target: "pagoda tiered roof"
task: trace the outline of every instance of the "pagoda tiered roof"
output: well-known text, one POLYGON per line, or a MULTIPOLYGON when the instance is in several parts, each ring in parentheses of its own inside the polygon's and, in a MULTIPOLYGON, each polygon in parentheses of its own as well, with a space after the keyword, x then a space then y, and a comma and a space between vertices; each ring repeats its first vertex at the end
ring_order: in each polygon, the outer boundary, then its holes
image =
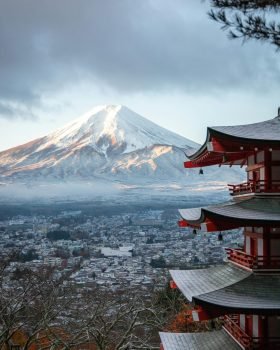
POLYGON ((257 140, 263 142, 268 142, 280 141, 280 116, 276 116, 278 117, 261 122, 243 125, 227 126, 222 126, 208 127, 209 131, 213 134, 222 134, 228 137, 234 137, 240 139, 253 141, 257 140))
POLYGON ((226 126, 208 127, 207 132, 206 141, 195 153, 188 155, 190 160, 185 162, 185 167, 188 168, 208 166, 216 164, 235 165, 242 165, 246 164, 246 157, 258 150, 265 150, 280 149, 280 115, 275 118, 262 122, 252 124, 233 126, 226 126))
POLYGON ((280 226, 280 202, 279 198, 258 197, 254 197, 249 199, 237 202, 232 202, 216 205, 197 208, 185 209, 180 209, 179 212, 182 219, 181 226, 189 226, 198 227, 203 231, 209 232, 213 231, 226 230, 232 228, 244 226, 254 226, 261 225, 266 226, 266 225, 275 227, 280 226))
POLYGON ((241 349, 239 345, 223 330, 208 332, 198 333, 169 333, 161 332, 160 335, 161 340, 164 350, 226 350, 239 350, 241 349))
POLYGON ((231 264, 226 264, 213 267, 203 269, 183 270, 170 270, 170 273, 177 286, 189 301, 193 301, 194 297, 212 292, 225 287, 229 286, 242 280, 252 274, 248 271, 237 267, 231 264))
POLYGON ((227 313, 259 313, 269 315, 277 315, 280 311, 280 275, 257 275, 250 271, 238 267, 232 264, 225 264, 205 269, 187 270, 171 270, 170 273, 176 285, 187 299, 202 307, 208 311, 210 315, 219 311, 220 314, 227 313))
MULTIPOLYGON (((192 227, 194 232, 198 229, 205 232, 221 231, 244 227, 244 248, 226 248, 229 262, 203 269, 183 270, 171 270, 171 288, 178 288, 181 292, 193 305, 183 313, 185 321, 196 322, 206 321, 223 316, 224 321, 223 330, 203 333, 160 333, 163 350, 177 350, 256 349, 278 349, 280 345, 279 331, 280 299, 280 196, 280 106, 277 117, 263 122, 244 125, 208 127, 205 143, 193 154, 187 154, 189 160, 184 163, 185 168, 191 168, 215 165, 246 165, 247 183, 228 185, 235 201, 196 208, 180 209, 179 227, 192 227)), ((201 168, 198 174, 204 174, 201 168)))

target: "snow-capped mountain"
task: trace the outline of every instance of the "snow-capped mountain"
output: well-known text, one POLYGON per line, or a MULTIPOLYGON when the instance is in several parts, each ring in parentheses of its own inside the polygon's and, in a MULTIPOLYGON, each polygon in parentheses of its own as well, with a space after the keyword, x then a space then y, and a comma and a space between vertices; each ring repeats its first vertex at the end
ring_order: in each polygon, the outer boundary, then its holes
MULTIPOLYGON (((197 175, 197 169, 187 171, 183 166, 186 157, 184 152, 200 146, 194 142, 165 129, 132 111, 126 107, 109 105, 96 107, 73 122, 43 137, 22 145, 0 152, 0 173, 2 182, 21 182, 28 183, 50 181, 93 181, 103 180, 134 184, 156 183, 164 181, 183 183, 201 182, 206 180, 197 175)), ((217 170, 209 168, 207 181, 217 182, 217 178, 230 180, 235 178, 239 172, 229 171, 225 169, 217 174, 217 170), (222 176, 225 171, 227 176, 222 176)))
MULTIPOLYGON (((174 147, 184 149, 198 146, 197 144, 165 129, 160 127, 123 106, 98 106, 76 120, 46 136, 0 153, 0 170, 2 176, 17 178, 27 177, 54 177, 58 178, 73 177, 90 177, 103 174, 103 176, 125 172, 129 172, 136 168, 140 171, 148 167, 152 172, 156 170, 157 164, 153 162, 174 151, 174 147)), ((178 152, 183 154, 182 149, 178 152)))
POLYGON ((120 105, 116 106, 98 106, 94 108, 81 117, 62 128, 50 134, 46 139, 44 147, 48 147, 48 144, 55 144, 60 147, 72 146, 76 142, 81 146, 89 145, 93 147, 99 152, 108 156, 121 153, 127 153, 157 144, 175 145, 179 147, 197 147, 197 144, 163 128, 155 124, 124 106, 120 105))

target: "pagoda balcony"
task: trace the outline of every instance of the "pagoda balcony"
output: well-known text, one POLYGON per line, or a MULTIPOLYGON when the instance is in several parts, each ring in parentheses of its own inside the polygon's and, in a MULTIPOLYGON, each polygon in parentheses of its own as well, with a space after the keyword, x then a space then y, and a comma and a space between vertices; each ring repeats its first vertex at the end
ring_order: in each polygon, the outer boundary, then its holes
POLYGON ((251 350, 252 348, 252 338, 248 335, 245 332, 245 331, 240 328, 237 321, 237 317, 234 315, 230 316, 224 316, 224 323, 223 327, 237 342, 243 346, 245 350, 251 350))
POLYGON ((223 328, 242 346, 244 350, 280 350, 280 337, 272 337, 268 338, 260 337, 252 337, 247 334, 239 325, 237 319, 237 315, 233 315, 229 316, 224 316, 224 323, 223 328))
POLYGON ((280 256, 255 256, 245 253, 243 250, 239 249, 225 248, 227 255, 228 260, 248 268, 252 270, 280 270, 280 256))
POLYGON ((228 184, 229 189, 231 197, 232 196, 246 195, 257 193, 280 193, 280 181, 268 181, 261 180, 257 181, 250 181, 239 184, 228 184))

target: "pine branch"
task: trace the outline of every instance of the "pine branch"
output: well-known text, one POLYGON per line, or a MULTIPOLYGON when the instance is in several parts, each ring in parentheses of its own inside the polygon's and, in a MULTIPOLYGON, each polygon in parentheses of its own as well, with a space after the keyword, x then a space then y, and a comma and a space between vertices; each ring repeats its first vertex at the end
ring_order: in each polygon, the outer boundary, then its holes
POLYGON ((233 14, 229 14, 225 9, 221 9, 217 11, 212 9, 209 13, 209 17, 213 20, 221 24, 223 30, 228 30, 230 40, 231 39, 243 39, 244 42, 250 39, 254 39, 259 41, 268 42, 273 45, 278 49, 280 48, 280 24, 273 21, 268 22, 266 18, 262 16, 250 13, 248 14, 242 14, 239 12, 234 12, 233 14))
POLYGON ((215 8, 222 9, 224 9, 239 10, 243 12, 247 12, 253 10, 260 10, 264 11, 271 10, 279 10, 280 2, 279 0, 212 0, 211 2, 211 6, 215 8))

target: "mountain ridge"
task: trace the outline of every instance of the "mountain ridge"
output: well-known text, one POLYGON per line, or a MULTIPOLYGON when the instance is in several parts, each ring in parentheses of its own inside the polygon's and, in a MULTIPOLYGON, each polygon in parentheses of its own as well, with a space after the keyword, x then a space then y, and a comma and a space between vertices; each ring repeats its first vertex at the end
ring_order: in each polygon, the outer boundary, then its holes
MULTIPOLYGON (((125 107, 120 105, 104 105, 95 107, 77 119, 43 137, 31 141, 4 151, 0 152, 0 169, 2 176, 11 177, 17 177, 27 173, 33 176, 41 169, 43 177, 51 175, 51 168, 60 167, 61 178, 71 174, 70 167, 73 167, 72 176, 75 168, 83 171, 77 171, 76 176, 80 172, 82 177, 86 175, 84 169, 87 165, 94 172, 101 168, 101 174, 109 172, 115 175, 122 164, 122 169, 127 169, 136 164, 138 158, 138 166, 141 166, 140 153, 146 154, 144 163, 150 164, 154 171, 156 167, 151 160, 157 158, 166 153, 173 151, 173 148, 179 149, 192 148, 199 145, 192 141, 163 128, 125 107), (61 167, 64 163, 67 169, 63 177, 61 167), (148 158, 147 149, 151 154, 151 159, 148 158), (113 168, 109 170, 110 164, 114 164, 113 168), (129 161, 126 165, 124 159, 129 161), (96 170, 92 167, 94 163, 96 170)), ((53 174, 58 178, 59 174, 53 174)))
POLYGON ((29 187, 44 184, 68 183, 70 192, 74 183, 95 185, 100 184, 99 188, 95 187, 94 191, 104 188, 104 192, 110 183, 120 188, 133 188, 137 187, 146 188, 148 192, 157 188, 161 191, 165 189, 186 188, 199 193, 219 187, 225 189, 227 181, 235 182, 243 179, 240 171, 236 169, 230 171, 226 168, 211 167, 204 171, 204 176, 199 175, 197 169, 184 169, 183 163, 186 159, 186 152, 194 151, 199 145, 194 142, 175 133, 163 128, 125 107, 120 105, 105 105, 95 107, 77 119, 43 137, 31 141, 25 144, 0 152, 0 184, 24 184, 29 187))
POLYGON ((77 119, 58 129, 46 136, 57 143, 73 142, 73 140, 80 142, 84 140, 89 144, 97 146, 103 151, 104 139, 111 142, 111 144, 126 142, 130 146, 125 149, 126 153, 147 146, 157 143, 167 144, 171 144, 184 147, 185 143, 187 147, 197 147, 198 144, 157 125, 151 121, 141 116, 123 105, 101 105, 95 107, 77 119), (141 135, 136 138, 134 132, 137 128, 141 135), (145 139, 145 142, 139 143, 138 139, 145 139), (155 129, 158 134, 152 133, 155 129), (177 144, 180 140, 180 145, 177 144))

